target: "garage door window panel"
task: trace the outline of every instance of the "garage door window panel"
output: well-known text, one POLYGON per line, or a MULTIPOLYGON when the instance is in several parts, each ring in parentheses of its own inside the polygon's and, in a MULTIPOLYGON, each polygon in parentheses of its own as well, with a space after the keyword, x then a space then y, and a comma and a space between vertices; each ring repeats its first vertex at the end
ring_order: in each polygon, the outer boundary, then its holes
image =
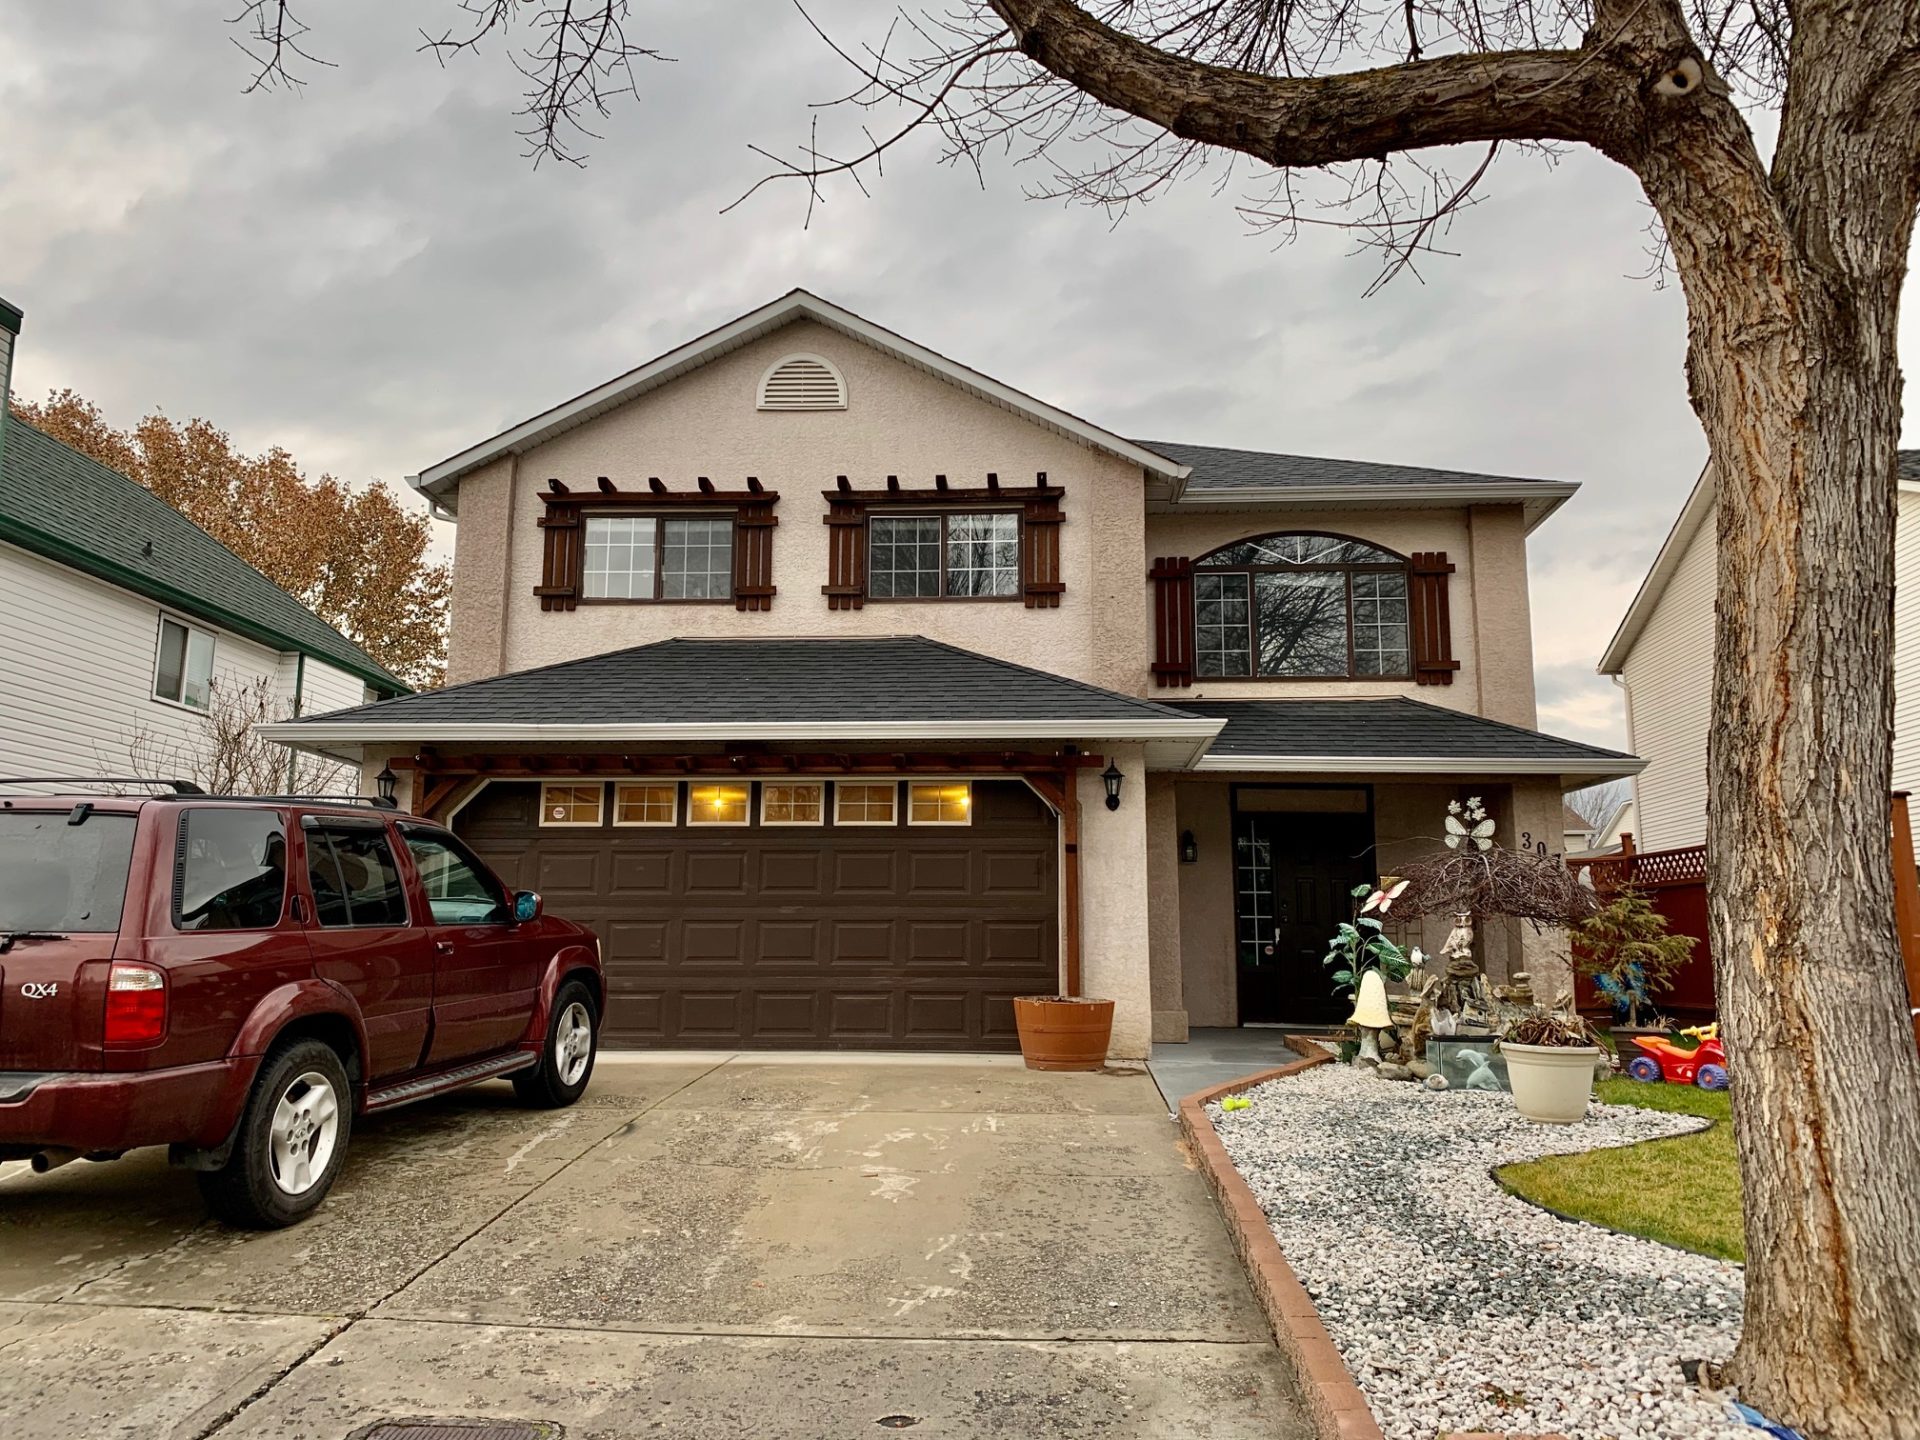
POLYGON ((825 823, 824 785, 820 783, 783 783, 763 782, 761 789, 761 824, 772 826, 817 826, 825 823))
POLYGON ((893 783, 842 783, 835 785, 835 824, 843 826, 890 826, 897 823, 898 786, 893 783))
POLYGON ((689 787, 688 823, 693 825, 742 826, 749 824, 750 786, 743 784, 697 784, 689 787))
POLYGON ((909 786, 909 808, 908 817, 910 825, 969 825, 972 818, 971 784, 967 782, 949 782, 929 783, 915 782, 909 786))
POLYGON ((615 786, 614 823, 615 827, 672 827, 678 822, 678 785, 671 783, 623 784, 615 786))
POLYGON ((550 784, 542 787, 541 824, 546 827, 597 827, 602 824, 605 787, 597 784, 583 785, 550 784))

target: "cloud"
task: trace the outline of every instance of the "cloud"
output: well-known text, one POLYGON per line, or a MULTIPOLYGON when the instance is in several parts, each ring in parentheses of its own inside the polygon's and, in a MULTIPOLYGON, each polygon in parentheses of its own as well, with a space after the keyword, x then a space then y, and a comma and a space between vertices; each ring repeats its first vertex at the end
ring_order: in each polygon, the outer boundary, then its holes
MULTIPOLYGON (((806 226, 803 189, 775 184, 728 214, 720 211, 766 171, 749 144, 792 149, 806 138, 810 103, 844 91, 849 76, 790 6, 763 0, 644 17, 673 64, 642 64, 640 100, 615 108, 585 170, 525 162, 511 113, 523 84, 498 46, 442 67, 417 49, 435 5, 340 0, 316 15, 311 47, 328 61, 297 94, 241 94, 249 74, 217 6, 130 6, 109 0, 72 0, 13 8, 0 99, 9 141, 0 154, 0 290, 29 314, 14 381, 23 394, 71 384, 125 421, 154 408, 215 419, 250 448, 283 443, 307 465, 354 481, 401 476, 800 284, 988 373, 1124 433, 1579 480, 1585 489, 1533 538, 1534 613, 1545 725, 1620 741, 1618 693, 1591 668, 1699 469, 1704 448, 1684 394, 1682 297, 1641 280, 1646 211, 1631 177, 1595 156, 1503 160, 1444 241, 1460 258, 1433 257, 1368 300, 1375 260, 1351 255, 1348 233, 1315 228, 1285 248, 1252 234, 1233 208, 1250 186, 1180 186, 1115 227, 1100 213, 1026 199, 1029 175, 1004 161, 975 174, 941 166, 930 136, 896 149, 870 197, 834 188, 806 226)), ((817 11, 840 37, 872 39, 873 7, 833 0, 817 11)))

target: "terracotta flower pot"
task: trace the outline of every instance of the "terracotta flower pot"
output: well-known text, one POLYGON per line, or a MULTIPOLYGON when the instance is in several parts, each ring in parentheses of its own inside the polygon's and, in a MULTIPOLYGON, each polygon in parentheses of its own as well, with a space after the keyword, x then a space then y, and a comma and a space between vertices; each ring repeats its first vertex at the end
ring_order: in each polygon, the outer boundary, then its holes
POLYGON ((1013 1002, 1022 1055, 1028 1068, 1039 1070, 1096 1071, 1103 1068, 1110 1040, 1114 1002, 1107 1000, 1045 996, 1015 997, 1013 1002))
POLYGON ((1584 1120, 1594 1081, 1594 1063, 1601 1050, 1596 1046, 1541 1046, 1502 1041, 1499 1047, 1507 1062, 1508 1077, 1516 1108, 1525 1118, 1539 1123, 1566 1124, 1584 1120))

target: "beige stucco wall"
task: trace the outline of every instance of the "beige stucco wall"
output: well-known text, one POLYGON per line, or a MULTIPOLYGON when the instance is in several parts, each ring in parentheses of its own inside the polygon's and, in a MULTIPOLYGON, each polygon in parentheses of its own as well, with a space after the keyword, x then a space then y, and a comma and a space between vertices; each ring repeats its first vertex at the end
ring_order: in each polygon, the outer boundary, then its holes
POLYGON ((1153 1041, 1160 1044, 1187 1040, 1188 1022, 1182 987, 1179 836, 1176 781, 1170 772, 1153 772, 1146 777, 1148 898, 1153 1041))
POLYGON ((1176 783, 1178 829, 1193 832, 1197 850, 1196 863, 1179 865, 1180 929, 1183 992, 1190 1027, 1230 1027, 1238 1024, 1235 960, 1235 923, 1230 785, 1221 781, 1183 779, 1176 783))
POLYGON ((1081 813, 1082 939, 1083 991, 1087 996, 1115 1000, 1110 1059, 1145 1060, 1150 1054, 1152 1022, 1146 774, 1143 750, 1139 745, 1114 744, 1103 747, 1102 753, 1123 772, 1122 802, 1118 810, 1108 811, 1101 774, 1089 768, 1077 772, 1081 813))
POLYGON ((1534 706, 1524 518, 1518 505, 1435 509, 1368 509, 1297 511, 1208 509, 1190 513, 1153 512, 1146 521, 1147 557, 1179 555, 1197 557, 1234 540, 1281 531, 1321 531, 1350 536, 1405 555, 1418 550, 1441 550, 1455 566, 1449 593, 1453 653, 1460 666, 1451 685, 1419 685, 1413 681, 1285 680, 1204 680, 1187 690, 1162 692, 1170 698, 1265 698, 1406 695, 1426 702, 1532 726, 1534 706))
POLYGON ((462 480, 456 558, 453 678, 532 667, 674 636, 915 633, 1134 694, 1148 683, 1143 477, 1137 467, 1079 444, 816 323, 802 320, 527 452, 511 479, 504 461, 478 481, 462 480), (551 476, 588 491, 603 474, 624 489, 644 488, 650 475, 687 492, 703 474, 721 488, 741 488, 749 474, 780 494, 772 569, 777 595, 768 614, 712 604, 584 605, 572 612, 542 612, 533 591, 541 577, 540 491, 551 476), (897 473, 905 486, 929 487, 938 473, 956 487, 981 485, 995 471, 1011 499, 1041 471, 1066 490, 1061 538, 1064 592, 1058 609, 1028 609, 1018 602, 870 602, 860 611, 829 612, 824 595, 828 538, 822 495, 842 473, 866 489, 897 473), (762 412, 755 408, 758 382, 771 363, 800 350, 824 356, 843 370, 850 400, 844 411, 762 412), (486 616, 499 612, 500 634, 489 634, 486 616))

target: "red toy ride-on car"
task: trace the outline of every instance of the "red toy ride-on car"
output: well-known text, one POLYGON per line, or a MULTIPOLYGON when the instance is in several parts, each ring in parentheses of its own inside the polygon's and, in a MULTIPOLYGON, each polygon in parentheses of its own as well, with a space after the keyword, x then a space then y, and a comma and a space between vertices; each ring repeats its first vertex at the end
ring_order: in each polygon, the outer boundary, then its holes
POLYGON ((1727 1089, 1730 1081, 1724 1050, 1715 1025, 1689 1028, 1678 1033, 1698 1040, 1697 1048, 1689 1049, 1668 1038, 1634 1037, 1634 1044, 1644 1052, 1631 1058, 1626 1065, 1627 1076, 1637 1081, 1688 1084, 1714 1091, 1727 1089))

